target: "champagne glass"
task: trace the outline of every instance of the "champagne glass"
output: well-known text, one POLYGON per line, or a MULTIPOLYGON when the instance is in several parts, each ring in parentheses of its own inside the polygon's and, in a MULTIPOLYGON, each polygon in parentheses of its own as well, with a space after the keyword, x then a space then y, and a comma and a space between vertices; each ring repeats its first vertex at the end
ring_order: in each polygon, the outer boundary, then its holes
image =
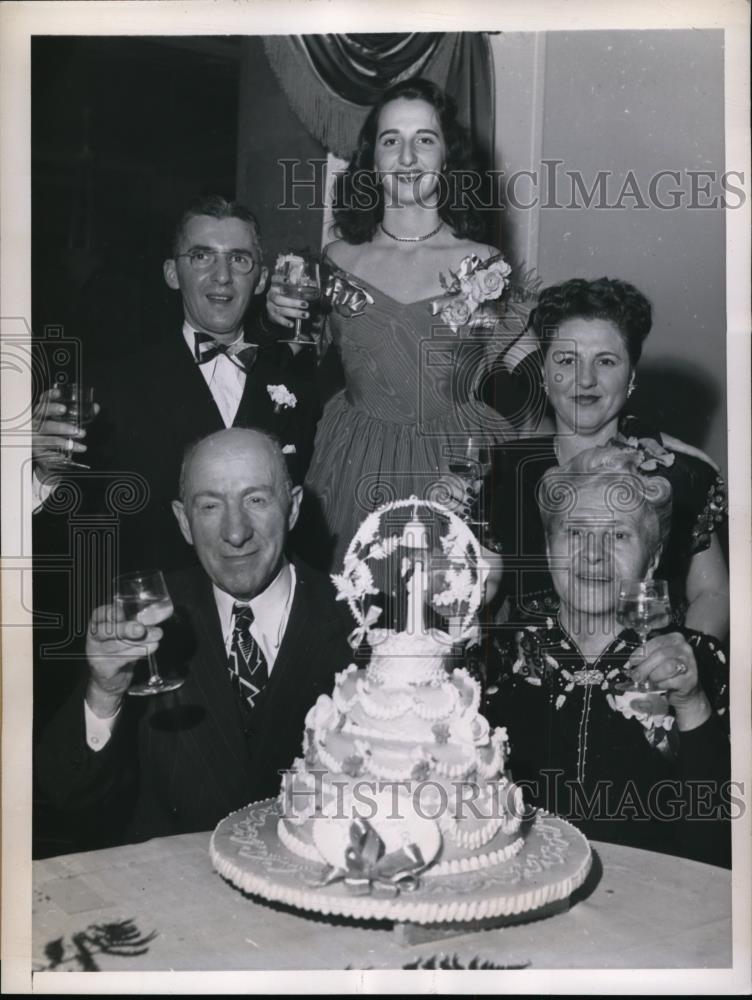
MULTIPOLYGON (((94 388, 77 382, 57 384, 58 397, 56 401, 64 404, 66 408, 65 421, 76 425, 79 430, 89 425, 95 417, 94 404, 94 388)), ((66 442, 65 454, 60 455, 58 463, 65 468, 76 468, 88 470, 90 466, 73 459, 73 439, 69 438, 66 442)))
MULTIPOLYGON (((667 581, 657 579, 624 579, 620 581, 617 605, 617 619, 622 626, 633 630, 640 636, 642 657, 646 656, 646 642, 651 632, 666 627, 670 621, 670 604, 667 581)), ((644 681, 637 685, 638 689, 644 691, 656 690, 650 681, 644 681)))
MULTIPOLYGON (((320 302, 322 293, 318 261, 311 256, 305 256, 292 253, 279 256, 274 272, 283 279, 279 289, 283 294, 292 298, 301 298, 308 303, 309 311, 313 310, 314 305, 320 302)), ((286 342, 307 346, 316 346, 316 341, 310 333, 304 332, 302 319, 296 317, 294 338, 286 342)))
POLYGON ((464 455, 451 457, 448 470, 459 477, 465 486, 466 500, 463 506, 462 516, 468 526, 483 530, 484 544, 494 551, 498 550, 497 543, 488 537, 489 521, 481 516, 481 500, 484 488, 491 469, 491 453, 488 447, 479 443, 477 438, 469 435, 466 440, 464 455))
MULTIPOLYGON (((147 627, 156 625, 170 617, 174 611, 173 604, 161 571, 137 571, 117 578, 115 582, 115 603, 128 620, 135 620, 147 627)), ((147 657, 149 672, 149 680, 142 683, 132 684, 127 693, 136 696, 146 696, 159 694, 178 689, 184 682, 184 678, 165 679, 159 673, 154 654, 149 653, 147 657)))

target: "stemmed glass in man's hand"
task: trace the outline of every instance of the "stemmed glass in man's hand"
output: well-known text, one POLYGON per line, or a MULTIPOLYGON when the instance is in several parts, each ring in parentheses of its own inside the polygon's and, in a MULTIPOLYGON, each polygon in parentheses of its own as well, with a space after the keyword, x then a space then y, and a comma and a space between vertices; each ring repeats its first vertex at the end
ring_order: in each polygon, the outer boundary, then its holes
MULTIPOLYGON (((161 571, 139 572, 119 576, 115 582, 115 603, 127 620, 135 620, 147 627, 157 625, 171 616, 175 610, 161 571)), ((160 694, 179 688, 184 682, 184 678, 163 679, 159 673, 154 654, 149 653, 147 657, 150 677, 148 681, 131 685, 127 694, 139 696, 160 694)))
MULTIPOLYGON (((646 656, 646 642, 651 632, 665 628, 670 622, 670 604, 667 581, 655 579, 628 579, 620 581, 617 605, 617 619, 622 626, 633 630, 640 636, 642 657, 646 656)), ((638 690, 649 691, 655 689, 650 681, 643 681, 636 685, 638 690)), ((632 683, 629 688, 636 687, 632 683)))
MULTIPOLYGON (((282 279, 279 289, 285 296, 303 299, 308 303, 309 313, 320 302, 322 293, 318 260, 313 257, 291 253, 282 255, 278 259, 274 274, 282 279)), ((286 342, 307 346, 317 346, 313 336, 303 329, 303 320, 296 317, 294 337, 286 342)))
MULTIPOLYGON (((66 411, 64 418, 66 422, 76 425, 79 430, 89 425, 93 420, 96 414, 94 403, 94 388, 80 383, 74 382, 57 385, 57 397, 54 401, 65 405, 66 411)), ((65 452, 60 454, 56 462, 61 468, 69 468, 90 469, 89 465, 73 460, 73 439, 69 438, 66 441, 65 452)))

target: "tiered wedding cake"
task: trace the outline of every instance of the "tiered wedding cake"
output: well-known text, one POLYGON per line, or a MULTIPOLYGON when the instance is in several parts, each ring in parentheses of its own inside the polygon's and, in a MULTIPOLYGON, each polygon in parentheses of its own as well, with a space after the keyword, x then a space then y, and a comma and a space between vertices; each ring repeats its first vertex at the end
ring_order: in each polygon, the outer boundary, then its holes
POLYGON ((466 526, 443 506, 413 499, 387 504, 366 518, 347 552, 343 574, 333 579, 358 623, 351 642, 358 649, 365 639, 372 650, 365 669, 353 664, 337 677, 332 695, 322 695, 307 715, 302 756, 284 776, 279 798, 253 803, 220 821, 211 838, 210 855, 217 872, 243 892, 319 914, 423 924, 467 925, 471 921, 517 920, 557 910, 584 880, 592 862, 588 842, 563 820, 540 813, 524 818, 522 796, 504 772, 507 749, 504 730, 491 728, 479 712, 480 690, 476 680, 453 662, 452 652, 471 637, 482 593, 484 567, 477 541, 466 526), (442 618, 441 628, 429 628, 428 614, 442 618))
POLYGON ((286 848, 305 860, 329 864, 336 871, 346 871, 362 854, 367 833, 381 855, 404 861, 403 875, 451 875, 503 864, 522 849, 523 797, 503 772, 508 751, 504 729, 493 729, 479 712, 480 684, 462 668, 451 669, 452 646, 467 639, 482 592, 482 558, 475 538, 461 521, 439 506, 413 500, 390 505, 377 513, 396 508, 410 515, 399 534, 383 537, 378 519, 366 519, 348 551, 343 575, 335 578, 341 599, 347 599, 359 625, 355 635, 366 638, 373 652, 365 670, 352 665, 337 677, 332 696, 322 695, 307 715, 302 756, 284 777, 279 799, 278 836, 286 848), (377 592, 370 566, 396 557, 399 578, 408 595, 404 630, 374 629, 381 611, 367 600, 377 592), (448 618, 448 632, 428 629, 425 625, 426 600, 448 618), (432 562, 431 534, 438 544, 440 570, 428 575, 432 562), (429 585, 437 579, 443 589, 429 598, 429 585))

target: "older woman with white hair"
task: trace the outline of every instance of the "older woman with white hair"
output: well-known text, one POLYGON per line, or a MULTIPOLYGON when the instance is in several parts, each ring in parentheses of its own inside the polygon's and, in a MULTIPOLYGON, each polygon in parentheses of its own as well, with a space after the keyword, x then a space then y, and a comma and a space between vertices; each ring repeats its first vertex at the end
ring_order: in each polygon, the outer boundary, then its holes
POLYGON ((664 453, 611 444, 583 451, 561 467, 551 468, 540 481, 539 504, 545 532, 548 563, 559 603, 558 610, 495 633, 496 659, 491 665, 487 715, 496 724, 507 725, 512 751, 511 768, 516 781, 528 784, 527 799, 573 820, 592 837, 682 854, 721 864, 728 863, 729 751, 726 725, 727 679, 724 653, 715 639, 685 628, 658 631, 642 646, 638 635, 617 622, 619 580, 651 578, 671 526, 671 484, 660 474, 664 453))
POLYGON ((545 470, 563 465, 580 452, 602 445, 617 437, 649 450, 666 450, 669 456, 664 473, 673 488, 672 527, 663 544, 659 575, 667 580, 672 596, 672 612, 676 621, 724 640, 729 626, 728 572, 719 534, 723 534, 727 507, 724 482, 710 460, 695 449, 643 423, 630 410, 630 398, 639 378, 638 369, 642 348, 652 326, 652 305, 639 289, 625 281, 605 277, 590 281, 578 277, 543 289, 528 322, 539 346, 541 387, 554 419, 555 434, 538 434, 496 449, 489 488, 491 528, 504 553, 503 593, 512 600, 511 617, 518 607, 528 611, 543 610, 551 597, 551 576, 545 571, 543 527, 534 501, 538 484, 545 470))

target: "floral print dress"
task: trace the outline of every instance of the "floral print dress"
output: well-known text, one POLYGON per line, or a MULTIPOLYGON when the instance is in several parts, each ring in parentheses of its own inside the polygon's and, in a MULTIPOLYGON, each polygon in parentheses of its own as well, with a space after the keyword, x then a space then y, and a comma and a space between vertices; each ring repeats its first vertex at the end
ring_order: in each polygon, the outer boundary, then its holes
POLYGON ((640 642, 635 633, 624 629, 593 662, 587 661, 554 613, 528 617, 526 625, 497 631, 490 645, 486 711, 491 725, 506 725, 511 747, 511 769, 514 780, 523 784, 527 801, 572 820, 594 838, 683 853, 720 864, 727 860, 728 830, 723 802, 729 776, 728 710, 728 670, 724 651, 714 639, 690 630, 682 630, 694 651, 702 686, 715 711, 709 720, 694 730, 679 733, 666 700, 661 695, 641 694, 652 706, 650 713, 635 703, 635 696, 619 690, 627 660, 640 642), (684 822, 704 808, 712 822, 684 822), (691 799, 695 793, 705 797, 701 807, 691 799))

